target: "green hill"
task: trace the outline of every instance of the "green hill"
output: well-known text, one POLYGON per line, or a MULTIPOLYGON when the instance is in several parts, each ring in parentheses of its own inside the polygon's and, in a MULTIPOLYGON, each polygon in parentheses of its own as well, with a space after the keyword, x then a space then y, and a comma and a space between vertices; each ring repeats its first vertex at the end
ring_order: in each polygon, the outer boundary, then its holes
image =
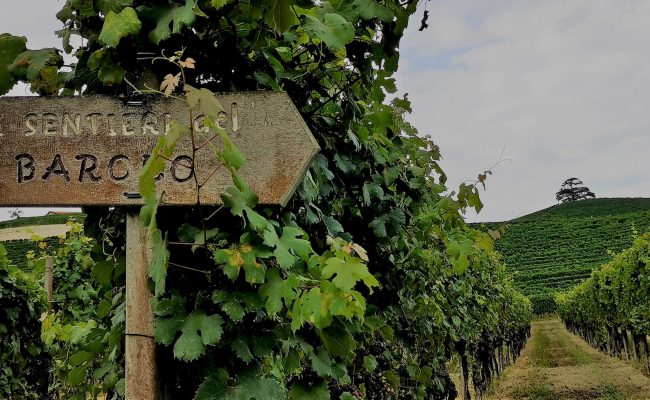
POLYGON ((18 227, 37 225, 63 224, 67 223, 70 218, 75 218, 79 222, 83 222, 84 214, 80 213, 68 213, 64 214, 56 214, 31 217, 22 217, 15 219, 4 221, 0 221, 0 229, 18 227))
POLYGON ((549 311, 553 308, 552 293, 570 288, 588 277, 592 271, 611 259, 613 254, 621 251, 631 245, 636 232, 640 233, 650 230, 650 198, 604 198, 561 204, 506 222, 475 224, 480 228, 494 230, 504 225, 504 232, 494 245, 502 255, 508 269, 514 273, 514 282, 516 287, 531 298, 538 312, 549 311))
MULTIPOLYGON (((61 224, 66 224, 72 217, 78 222, 83 222, 85 215, 81 213, 71 213, 67 214, 59 214, 31 217, 21 217, 16 219, 5 221, 0 221, 0 229, 42 225, 61 224)), ((6 249, 9 258, 13 264, 24 270, 26 269, 28 264, 26 256, 29 251, 39 252, 38 242, 30 240, 10 240, 0 242, 6 249)), ((51 237, 44 240, 50 247, 55 246, 59 243, 58 237, 51 237)))

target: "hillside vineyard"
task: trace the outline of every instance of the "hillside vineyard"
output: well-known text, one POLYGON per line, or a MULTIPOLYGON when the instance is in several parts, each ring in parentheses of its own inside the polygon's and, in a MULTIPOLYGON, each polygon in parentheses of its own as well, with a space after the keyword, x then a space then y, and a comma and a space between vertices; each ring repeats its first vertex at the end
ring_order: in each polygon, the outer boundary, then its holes
POLYGON ((500 252, 509 270, 514 272, 514 283, 516 288, 531 298, 534 307, 540 307, 539 300, 548 298, 553 293, 572 288, 590 276, 591 272, 612 259, 613 254, 618 253, 632 244, 636 232, 642 232, 650 227, 650 199, 595 199, 559 205, 506 222, 482 224, 484 228, 495 229, 505 225, 505 232, 495 244, 495 248, 500 252))

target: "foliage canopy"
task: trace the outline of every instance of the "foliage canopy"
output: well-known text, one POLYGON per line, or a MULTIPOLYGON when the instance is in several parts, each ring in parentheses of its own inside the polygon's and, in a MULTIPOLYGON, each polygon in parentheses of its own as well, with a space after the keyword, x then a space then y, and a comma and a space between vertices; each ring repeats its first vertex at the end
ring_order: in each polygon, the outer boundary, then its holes
MULTIPOLYGON (((485 360, 500 347, 526 337, 531 315, 529 301, 514 291, 502 265, 493 252, 489 236, 467 228, 461 215, 467 207, 482 208, 476 185, 463 184, 456 192, 447 193, 438 147, 404 120, 411 107, 407 97, 394 98, 399 42, 418 3, 414 1, 334 0, 318 2, 296 0, 239 2, 228 0, 68 0, 57 16, 62 23, 63 50, 75 56, 73 67, 66 69, 59 49, 27 50, 25 38, 0 35, 0 88, 4 93, 17 81, 28 82, 35 93, 67 96, 93 92, 131 97, 145 91, 174 97, 204 111, 206 124, 219 141, 215 155, 232 176, 233 184, 223 195, 224 208, 198 206, 184 211, 162 208, 155 192, 155 178, 179 137, 196 133, 178 120, 159 142, 141 174, 140 191, 147 202, 140 215, 150 229, 155 255, 149 270, 155 294, 156 334, 163 397, 181 399, 194 392, 196 399, 231 398, 453 398, 455 391, 444 365, 455 352, 485 360), (322 148, 288 207, 263 207, 237 172, 245 161, 226 133, 213 123, 220 110, 212 91, 287 90, 322 148), (73 49, 69 40, 74 34, 83 37, 83 45, 73 49)), ((87 209, 86 232, 98 242, 72 245, 74 257, 61 265, 79 263, 100 282, 80 289, 90 300, 76 312, 49 315, 43 332, 55 332, 50 346, 75 353, 56 369, 71 395, 104 391, 116 398, 122 395, 121 340, 116 339, 123 331, 123 231, 119 210, 87 209), (59 326, 75 326, 85 334, 68 341, 56 333, 59 326)))

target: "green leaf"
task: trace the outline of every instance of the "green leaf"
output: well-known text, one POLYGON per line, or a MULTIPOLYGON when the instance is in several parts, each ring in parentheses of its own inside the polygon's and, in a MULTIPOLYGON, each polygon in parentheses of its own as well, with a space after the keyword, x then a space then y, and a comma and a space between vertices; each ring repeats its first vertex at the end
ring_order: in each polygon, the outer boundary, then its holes
POLYGON ((183 317, 179 316, 175 316, 168 318, 156 318, 154 323, 156 341, 161 344, 168 345, 172 344, 177 333, 181 328, 183 324, 183 317))
POLYGON ((375 357, 371 355, 368 355, 364 357, 363 361, 363 365, 366 370, 370 373, 371 373, 377 368, 378 364, 378 363, 375 357))
POLYGON ((333 362, 330 357, 328 353, 323 349, 319 349, 318 353, 314 352, 310 353, 310 357, 312 369, 318 376, 323 377, 332 376, 333 372, 332 368, 333 362))
MULTIPOLYGON (((124 9, 125 7, 129 7, 133 5, 133 0, 95 0, 95 4, 98 11, 105 15, 112 11, 117 13, 124 9)), ((63 18, 62 22, 66 22, 67 18, 63 18)))
POLYGON ((261 377, 256 371, 252 371, 239 378, 237 385, 227 385, 225 377, 209 377, 202 383, 198 390, 194 400, 249 400, 253 399, 258 400, 274 400, 287 398, 281 383, 274 379, 261 377))
POLYGON ((376 287, 379 286, 379 282, 370 274, 366 265, 359 259, 354 258, 348 261, 335 257, 331 257, 326 262, 326 264, 322 271, 322 276, 326 279, 328 279, 335 275, 336 275, 332 281, 337 287, 344 291, 349 291, 355 286, 357 282, 361 280, 372 291, 372 287, 376 287))
POLYGON ((256 232, 261 233, 269 227, 269 223, 267 219, 258 213, 247 207, 245 211, 251 226, 256 232))
MULTIPOLYGON (((237 216, 244 217, 244 210, 246 210, 250 218, 249 210, 252 211, 251 207, 253 207, 256 200, 256 196, 251 196, 241 190, 237 187, 231 186, 226 189, 224 193, 221 194, 221 198, 225 206, 229 208, 232 214, 237 216)), ((261 223, 259 219, 256 219, 256 223, 259 222, 261 223)))
POLYGON ((238 358, 239 358, 247 364, 253 360, 253 356, 250 350, 248 345, 244 339, 239 337, 233 341, 231 345, 231 348, 238 358))
POLYGON ((329 235, 335 237, 340 233, 345 231, 342 225, 336 219, 331 216, 323 216, 323 218, 322 219, 327 229, 329 235))
POLYGON ((175 357, 184 361, 192 361, 197 359, 205 352, 205 346, 214 345, 219 341, 223 332, 221 325, 223 325, 223 320, 218 314, 208 316, 202 311, 195 311, 184 320, 180 329, 182 333, 175 343, 173 352, 175 357))
POLYGON ((167 39, 173 34, 177 34, 185 26, 191 26, 195 22, 196 14, 194 9, 198 0, 185 0, 185 6, 175 5, 171 6, 159 5, 142 8, 141 14, 156 24, 156 28, 149 33, 149 40, 155 44, 159 44, 163 40, 167 39))
POLYGON ((218 10, 224 7, 229 1, 230 0, 211 0, 211 4, 214 8, 218 10))
POLYGON ((231 299, 221 304, 221 308, 224 312, 232 321, 237 322, 242 322, 245 312, 244 308, 236 301, 231 299))
POLYGON ((111 282, 113 271, 115 267, 115 262, 112 260, 108 261, 104 261, 98 262, 94 265, 92 270, 94 279, 101 285, 107 284, 111 282))
POLYGON ((322 20, 310 15, 306 15, 306 21, 302 28, 314 39, 319 40, 326 44, 331 50, 336 51, 344 49, 346 44, 350 43, 354 40, 355 32, 353 25, 338 14, 330 13, 325 13, 322 20))
POLYGON ((351 334, 343 327, 334 325, 334 326, 328 328, 321 331, 320 334, 321 339, 327 350, 330 354, 346 359, 353 357, 357 345, 351 334))
POLYGON ((301 229, 287 226, 283 228, 283 232, 281 237, 278 236, 273 226, 269 226, 264 232, 264 244, 275 248, 273 253, 280 267, 284 269, 290 269, 296 262, 295 254, 304 259, 307 259, 311 251, 311 245, 309 241, 301 238, 304 234, 301 229))
POLYGON ((393 13, 385 6, 374 0, 356 0, 352 1, 348 0, 335 0, 330 2, 333 8, 340 14, 344 16, 348 20, 353 23, 357 22, 359 18, 366 20, 370 20, 376 18, 383 22, 390 22, 393 17, 393 13))
MULTIPOLYGON (((165 158, 171 158, 177 142, 182 136, 190 133, 189 127, 175 122, 171 124, 169 131, 166 135, 160 137, 156 143, 151 155, 143 167, 140 173, 139 184, 140 193, 145 200, 151 196, 155 195, 155 179, 159 173, 163 171, 165 164, 165 158)), ((148 225, 147 221, 143 220, 144 225, 148 225)))
POLYGON ((328 309, 322 306, 325 304, 319 288, 312 288, 307 292, 303 292, 294 303, 292 310, 292 320, 291 327, 294 332, 298 330, 305 322, 311 322, 317 329, 322 329, 328 326, 331 322, 331 316, 327 314, 328 309))
POLYGON ((189 107, 193 109, 197 109, 202 114, 210 118, 207 120, 213 125, 209 127, 216 131, 220 131, 224 128, 219 128, 213 121, 213 119, 217 118, 222 110, 223 112, 223 107, 213 92, 205 88, 198 89, 186 84, 184 87, 186 91, 187 99, 189 107))
POLYGON ((264 15, 264 21, 278 33, 282 33, 290 28, 298 22, 298 20, 292 7, 296 2, 292 0, 277 0, 266 3, 269 5, 264 15))
POLYGON ((44 48, 46 49, 34 50, 27 50, 17 56, 9 67, 9 69, 14 76, 31 81, 37 80, 41 75, 41 70, 49 66, 61 67, 63 63, 63 60, 58 50, 53 48, 44 48))
POLYGON ((169 298, 165 298, 157 300, 153 306, 155 315, 160 316, 174 315, 179 313, 184 312, 186 302, 185 298, 175 293, 169 298))
POLYGON ((205 244, 205 240, 211 240, 219 235, 219 229, 215 228, 208 230, 204 232, 201 228, 193 226, 189 224, 184 224, 179 228, 178 235, 179 239, 186 243, 195 243, 191 248, 192 252, 194 252, 201 246, 205 244))
POLYGON ((210 374, 205 378, 199 387, 193 400, 214 400, 218 398, 217 396, 224 393, 223 392, 228 385, 228 381, 229 377, 226 371, 219 367, 216 371, 210 370, 210 374))
POLYGON ((272 315, 276 314, 282 310, 283 304, 289 309, 297 295, 296 289, 299 287, 299 281, 295 276, 291 276, 285 280, 280 277, 280 271, 276 268, 272 268, 267 271, 266 278, 267 282, 259 288, 259 293, 260 297, 265 300, 265 307, 268 313, 272 315))
POLYGON ((0 96, 5 94, 14 86, 15 81, 10 72, 9 67, 14 61, 18 55, 26 51, 26 38, 24 37, 13 36, 7 33, 0 34, 0 96))
POLYGON ((379 328, 379 332, 381 336, 384 340, 390 341, 393 340, 394 336, 394 332, 392 328, 387 323, 379 328))
POLYGON ((127 7, 117 14, 113 11, 109 11, 106 17, 98 39, 109 47, 117 47, 121 39, 121 38, 139 33, 142 24, 138 18, 136 11, 132 7, 127 7))
POLYGON ((217 152, 217 155, 226 166, 233 172, 240 169, 246 161, 244 156, 236 145, 231 140, 225 129, 221 128, 209 119, 206 119, 205 124, 212 130, 218 133, 223 143, 224 148, 222 152, 217 152))
MULTIPOLYGON (((170 253, 167 247, 168 242, 166 238, 163 239, 162 232, 154 226, 154 229, 150 230, 150 234, 153 251, 153 256, 148 271, 148 276, 153 280, 155 285, 154 292, 157 297, 165 291, 165 282, 167 269, 170 256, 170 253)), ((155 215, 153 217, 155 220, 155 215)))
POLYGON ((66 380, 68 385, 73 386, 77 386, 81 384, 86 376, 86 372, 89 364, 84 364, 74 368, 69 372, 66 380))
POLYGON ((331 399, 329 391, 326 383, 323 382, 310 388, 298 383, 293 385, 292 386, 288 394, 288 400, 329 400, 331 399))

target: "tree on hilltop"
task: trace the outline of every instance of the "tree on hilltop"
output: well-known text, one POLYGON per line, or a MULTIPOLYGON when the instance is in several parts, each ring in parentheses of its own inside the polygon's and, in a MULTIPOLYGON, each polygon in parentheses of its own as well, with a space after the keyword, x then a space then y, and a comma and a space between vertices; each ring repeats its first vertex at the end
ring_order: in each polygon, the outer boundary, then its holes
POLYGON ((596 197, 594 193, 590 191, 588 187, 584 186, 582 181, 577 178, 569 178, 563 182, 560 190, 556 194, 556 198, 558 202, 562 203, 588 199, 589 198, 594 198, 596 197))

